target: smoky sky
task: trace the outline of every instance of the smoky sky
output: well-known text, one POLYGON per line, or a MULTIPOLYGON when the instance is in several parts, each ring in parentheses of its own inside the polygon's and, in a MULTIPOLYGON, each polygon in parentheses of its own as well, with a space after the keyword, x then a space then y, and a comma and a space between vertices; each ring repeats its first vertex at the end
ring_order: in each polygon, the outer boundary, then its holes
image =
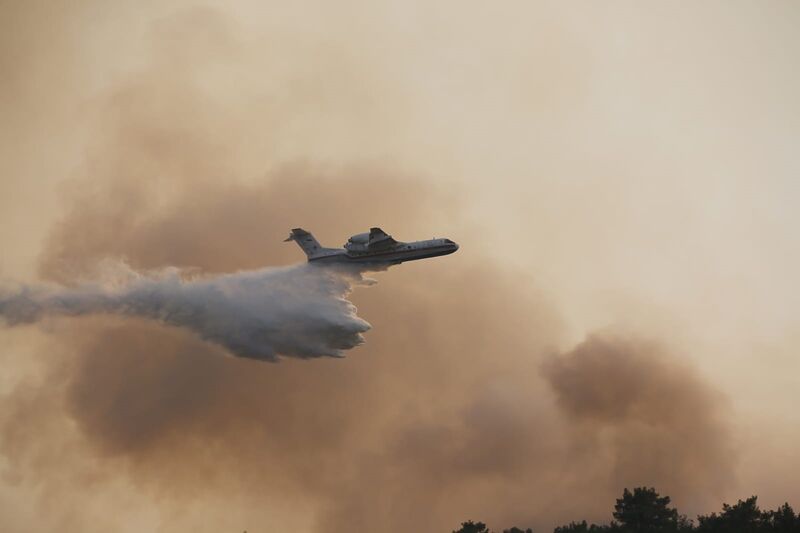
MULTIPOLYGON (((43 241, 38 269, 41 281, 80 291, 87 280, 97 279, 105 261, 122 261, 138 272, 168 268, 184 269, 212 279, 303 262, 297 246, 280 242, 289 228, 302 225, 330 247, 375 224, 406 240, 447 235, 463 246, 457 255, 404 265, 374 275, 380 283, 348 295, 371 330, 356 322, 367 343, 347 351, 346 359, 286 360, 275 366, 225 355, 224 342, 205 342, 191 331, 124 313, 47 317, 39 324, 13 329, 13 361, 36 368, 4 396, 0 413, 6 486, 24 487, 34 509, 19 510, 40 531, 57 524, 67 531, 118 529, 137 520, 159 531, 280 528, 317 533, 353 531, 449 531, 462 520, 475 517, 499 528, 514 524, 542 528, 578 518, 600 520, 624 486, 653 485, 671 496, 685 513, 703 509, 730 485, 735 455, 729 443, 727 403, 669 342, 622 328, 594 333, 576 346, 565 345, 558 302, 529 274, 493 258, 455 190, 432 185, 424 168, 412 169, 389 160, 359 159, 343 163, 299 157, 289 161, 244 160, 240 147, 249 140, 279 143, 281 122, 248 121, 229 107, 240 95, 232 90, 209 91, 202 76, 236 56, 237 40, 225 16, 205 8, 160 21, 152 35, 152 52, 134 75, 115 82, 92 103, 86 152, 61 187, 58 218, 43 241), (123 510, 122 501, 150 509, 154 519, 123 510)), ((283 106, 313 114, 312 102, 328 88, 305 82, 283 106)), ((333 91, 362 87, 352 94, 354 111, 376 105, 363 84, 337 78, 333 91)), ((347 73, 352 65, 335 54, 325 68, 347 73)), ((238 321, 234 294, 228 318, 238 321)), ((18 523, 8 503, 8 524, 18 523)), ((299 289, 283 284, 291 299, 299 289)), ((306 329, 293 333, 305 343, 306 329)))
MULTIPOLYGON (((352 293, 360 314, 373 325, 366 344, 350 352, 347 359, 265 365, 224 357, 224 352, 181 330, 131 318, 69 318, 50 325, 57 346, 37 356, 55 363, 34 386, 16 389, 5 401, 6 420, 3 448, 14 469, 46 482, 59 469, 71 469, 69 456, 43 469, 29 454, 57 454, 59 439, 28 448, 24 443, 52 418, 64 417, 78 426, 79 452, 98 458, 99 479, 124 473, 143 494, 153 494, 165 514, 163 530, 179 529, 186 521, 169 513, 210 497, 224 506, 255 506, 248 520, 268 524, 276 498, 291 498, 297 518, 311 512, 311 531, 445 529, 472 515, 500 524, 522 523, 541 527, 589 513, 599 519, 622 485, 655 484, 687 506, 711 497, 728 483, 732 455, 726 444, 725 406, 709 387, 656 342, 614 337, 592 337, 569 353, 553 356, 561 323, 551 302, 525 277, 476 254, 456 254, 447 260, 407 265, 377 274, 379 284, 352 293)), ((189 203, 210 205, 212 213, 235 210, 258 227, 266 227, 273 204, 295 203, 297 216, 310 228, 321 225, 322 206, 346 196, 362 182, 346 175, 314 181, 317 196, 308 195, 302 172, 290 171, 270 176, 269 188, 283 191, 281 195, 262 194, 259 204, 231 203, 212 186, 178 195, 169 211, 183 212, 189 203)), ((212 246, 173 247, 173 232, 148 225, 145 231, 121 235, 117 242, 136 244, 114 250, 133 264, 151 266, 151 256, 206 271, 237 267, 237 263, 222 265, 212 246)), ((83 206, 55 229, 63 240, 83 227, 114 225, 132 214, 118 209, 111 218, 89 217, 83 206)), ((85 244, 74 258, 65 246, 58 248, 59 264, 89 268, 85 256, 101 255, 106 244, 100 238, 97 250, 85 244)), ((211 216, 207 222, 231 246, 246 246, 252 236, 211 216)), ((387 193, 401 201, 411 196, 402 179, 381 178, 373 203, 387 193)), ((301 253, 274 239, 255 252, 276 263, 301 253)))

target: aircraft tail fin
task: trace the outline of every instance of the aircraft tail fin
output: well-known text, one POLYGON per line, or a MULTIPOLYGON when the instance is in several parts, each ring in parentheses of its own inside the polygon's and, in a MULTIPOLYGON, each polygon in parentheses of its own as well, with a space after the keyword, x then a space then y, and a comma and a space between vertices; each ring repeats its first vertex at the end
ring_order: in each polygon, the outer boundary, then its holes
POLYGON ((289 236, 284 242, 293 241, 297 242, 297 243, 305 253, 310 260, 320 254, 324 249, 311 233, 301 228, 293 228, 289 236))

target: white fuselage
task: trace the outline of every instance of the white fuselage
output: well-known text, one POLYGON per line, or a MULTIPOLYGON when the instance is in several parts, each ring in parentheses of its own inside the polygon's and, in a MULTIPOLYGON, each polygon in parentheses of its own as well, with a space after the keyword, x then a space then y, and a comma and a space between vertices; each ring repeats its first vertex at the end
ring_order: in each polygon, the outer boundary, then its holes
POLYGON ((353 238, 341 249, 324 249, 315 257, 308 260, 312 262, 372 263, 398 264, 403 262, 451 254, 458 250, 458 244, 449 239, 435 239, 411 242, 397 242, 384 246, 370 246, 358 235, 353 238))

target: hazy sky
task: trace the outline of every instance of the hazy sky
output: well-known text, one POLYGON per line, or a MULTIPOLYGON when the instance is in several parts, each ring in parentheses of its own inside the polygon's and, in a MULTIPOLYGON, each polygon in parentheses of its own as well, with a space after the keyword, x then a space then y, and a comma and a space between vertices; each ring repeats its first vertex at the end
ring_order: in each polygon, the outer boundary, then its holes
POLYGON ((603 518, 623 484, 659 483, 689 513, 757 492, 765 505, 800 504, 800 413, 799 240, 800 165, 794 145, 800 134, 800 10, 795 2, 508 2, 499 4, 452 2, 2 2, 0 41, 0 282, 75 281, 107 258, 125 259, 133 268, 192 267, 215 273, 299 262, 302 252, 281 242, 289 228, 303 226, 331 246, 376 224, 403 240, 447 235, 462 246, 454 256, 395 267, 350 296, 373 329, 346 360, 261 364, 234 360, 184 332, 131 319, 67 319, 0 331, 2 414, 0 514, 8 531, 48 531, 57 523, 70 530, 260 531, 277 526, 300 532, 401 531, 414 513, 425 531, 446 530, 473 516, 497 528, 603 518), (559 496, 579 490, 578 508, 566 508, 559 496), (594 374, 607 388, 594 390, 594 374))

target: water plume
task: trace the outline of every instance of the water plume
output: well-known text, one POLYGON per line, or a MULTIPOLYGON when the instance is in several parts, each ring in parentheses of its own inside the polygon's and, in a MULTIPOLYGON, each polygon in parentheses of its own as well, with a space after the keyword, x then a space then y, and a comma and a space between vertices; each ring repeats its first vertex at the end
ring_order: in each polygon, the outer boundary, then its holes
POLYGON ((112 270, 115 278, 80 284, 72 288, 55 285, 27 285, 0 294, 0 315, 9 326, 36 322, 49 315, 77 316, 95 314, 115 314, 145 318, 192 331, 203 339, 222 346, 236 356, 273 361, 279 356, 310 358, 323 356, 342 357, 344 352, 364 342, 363 335, 371 326, 356 315, 356 307, 346 299, 354 284, 367 284, 373 281, 363 278, 360 271, 343 267, 327 267, 306 264, 279 268, 270 268, 213 276, 194 276, 189 272, 174 268, 142 274, 122 264, 112 270))

